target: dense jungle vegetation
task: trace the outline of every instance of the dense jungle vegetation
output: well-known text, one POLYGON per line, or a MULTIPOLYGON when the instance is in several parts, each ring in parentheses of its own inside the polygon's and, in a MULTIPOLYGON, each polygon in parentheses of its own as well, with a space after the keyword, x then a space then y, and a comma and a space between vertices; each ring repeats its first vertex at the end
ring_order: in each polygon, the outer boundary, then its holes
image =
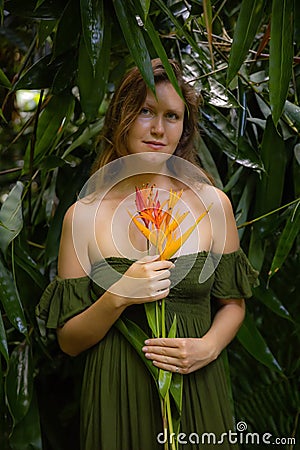
MULTIPOLYGON (((198 145, 200 162, 213 176, 217 185, 228 194, 233 204, 242 246, 254 267, 260 272, 260 283, 248 303, 246 319, 228 353, 236 419, 247 423, 248 431, 285 438, 277 448, 287 449, 298 448, 288 438, 296 438, 299 447, 300 375, 300 316, 299 312, 300 272, 299 232, 300 226, 300 1, 290 0, 0 0, 0 315, 0 445, 2 449, 25 450, 29 449, 62 450, 78 448, 78 398, 83 357, 69 359, 59 351, 54 335, 45 336, 45 330, 35 317, 35 307, 44 289, 55 274, 62 219, 67 208, 73 202, 88 176, 95 154, 95 139, 101 128, 110 97, 123 74, 130 67, 137 64, 149 86, 153 86, 150 58, 160 57, 168 71, 168 58, 176 58, 182 65, 187 79, 203 94, 204 102, 198 119, 202 137, 198 145)), ((243 448, 253 449, 254 445, 245 443, 243 448)))

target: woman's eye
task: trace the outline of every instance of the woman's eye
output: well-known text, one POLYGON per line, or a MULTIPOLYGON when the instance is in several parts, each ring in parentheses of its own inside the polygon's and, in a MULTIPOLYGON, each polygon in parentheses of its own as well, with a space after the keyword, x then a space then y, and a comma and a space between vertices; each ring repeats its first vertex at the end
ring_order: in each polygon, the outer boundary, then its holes
POLYGON ((140 114, 143 115, 150 115, 151 113, 151 111, 147 108, 145 107, 141 109, 140 114))
POLYGON ((167 114, 167 118, 173 120, 177 120, 179 118, 177 114, 175 113, 170 112, 167 114))

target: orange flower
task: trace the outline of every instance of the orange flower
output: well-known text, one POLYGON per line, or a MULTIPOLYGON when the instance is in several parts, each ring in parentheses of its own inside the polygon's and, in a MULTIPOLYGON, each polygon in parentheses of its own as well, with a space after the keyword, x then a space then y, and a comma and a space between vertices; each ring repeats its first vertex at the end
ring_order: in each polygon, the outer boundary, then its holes
POLYGON ((173 212, 174 208, 182 195, 183 190, 176 192, 171 189, 169 193, 169 198, 161 206, 157 191, 153 197, 153 191, 154 185, 149 188, 147 183, 142 189, 136 188, 136 202, 138 213, 136 216, 129 214, 137 227, 148 240, 151 244, 155 246, 161 259, 170 259, 180 248, 188 238, 199 223, 208 212, 210 208, 210 206, 205 212, 201 214, 192 226, 181 235, 178 235, 178 227, 189 213, 188 211, 181 214, 177 211, 176 213, 173 212), (167 204, 167 210, 162 209, 167 204), (144 224, 138 220, 143 219, 144 224))

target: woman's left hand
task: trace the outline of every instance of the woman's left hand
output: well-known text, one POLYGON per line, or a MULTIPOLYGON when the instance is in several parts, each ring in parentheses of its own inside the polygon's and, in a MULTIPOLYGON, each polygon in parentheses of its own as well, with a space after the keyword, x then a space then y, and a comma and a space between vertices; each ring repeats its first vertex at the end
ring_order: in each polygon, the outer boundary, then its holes
POLYGON ((213 346, 204 336, 203 338, 156 338, 145 340, 145 345, 142 349, 145 354, 146 358, 152 360, 154 365, 158 368, 177 373, 188 374, 205 366, 217 358, 218 355, 213 346))

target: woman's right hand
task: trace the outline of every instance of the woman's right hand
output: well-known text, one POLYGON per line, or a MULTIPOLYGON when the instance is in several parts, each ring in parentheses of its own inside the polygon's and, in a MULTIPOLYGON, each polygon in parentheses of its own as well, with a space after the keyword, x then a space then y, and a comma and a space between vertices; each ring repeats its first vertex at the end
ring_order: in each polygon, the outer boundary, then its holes
POLYGON ((122 297, 125 301, 127 306, 134 304, 157 301, 163 299, 169 294, 170 284, 170 269, 174 267, 174 265, 171 261, 163 260, 158 260, 159 255, 154 256, 147 256, 133 263, 120 279, 109 288, 109 292, 122 297))

